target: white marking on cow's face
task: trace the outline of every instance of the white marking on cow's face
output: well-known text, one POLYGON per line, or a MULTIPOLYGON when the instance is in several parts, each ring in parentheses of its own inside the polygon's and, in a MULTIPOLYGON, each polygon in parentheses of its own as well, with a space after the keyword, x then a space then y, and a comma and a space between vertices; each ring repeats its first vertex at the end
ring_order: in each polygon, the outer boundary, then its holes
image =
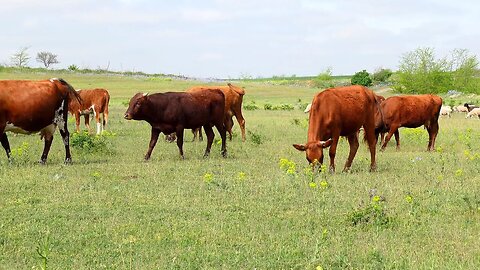
POLYGON ((53 123, 59 126, 59 128, 61 131, 65 131, 65 121, 63 116, 64 104, 65 100, 63 100, 60 106, 55 112, 53 123))
POLYGON ((7 131, 15 133, 26 134, 31 134, 36 132, 33 132, 27 131, 21 128, 16 126, 12 123, 9 123, 7 122, 4 132, 8 132, 7 131))

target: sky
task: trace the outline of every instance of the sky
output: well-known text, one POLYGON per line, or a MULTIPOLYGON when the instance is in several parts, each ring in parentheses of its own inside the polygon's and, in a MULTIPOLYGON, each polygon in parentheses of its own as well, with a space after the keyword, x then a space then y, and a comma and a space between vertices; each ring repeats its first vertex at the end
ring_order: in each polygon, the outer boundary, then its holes
POLYGON ((372 72, 380 68, 396 69, 403 54, 421 47, 432 47, 440 58, 456 48, 466 49, 480 57, 480 1, 424 0, 404 0, 400 1, 378 0, 317 0, 174 0, 170 1, 152 0, 1 0, 0 5, 0 64, 11 64, 10 56, 25 46, 30 56, 29 67, 41 67, 35 60, 35 55, 42 50, 58 54, 59 63, 53 68, 65 68, 73 64, 81 68, 95 69, 99 68, 117 71, 138 71, 182 75, 201 78, 224 78, 286 76, 308 76, 317 75, 330 67, 334 75, 352 74, 363 69, 372 72))

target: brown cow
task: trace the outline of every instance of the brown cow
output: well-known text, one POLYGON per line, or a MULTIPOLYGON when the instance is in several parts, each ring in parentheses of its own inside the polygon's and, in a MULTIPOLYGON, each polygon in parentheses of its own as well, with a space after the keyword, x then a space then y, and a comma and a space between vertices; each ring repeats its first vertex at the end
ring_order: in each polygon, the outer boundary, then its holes
POLYGON ((53 135, 58 125, 66 151, 65 163, 71 163, 71 156, 69 146, 69 133, 67 128, 68 108, 69 99, 76 99, 80 102, 80 97, 72 87, 65 81, 61 79, 52 79, 42 81, 12 80, 6 80, 0 81, 0 128, 1 136, 0 140, 9 160, 11 151, 7 136, 5 132, 9 131, 17 133, 30 134, 40 132, 41 136, 45 141, 40 163, 45 164, 53 139, 53 135))
MULTIPOLYGON (((245 93, 244 89, 234 85, 228 82, 227 86, 196 86, 188 89, 187 92, 203 91, 207 90, 216 89, 220 89, 224 93, 225 97, 225 127, 229 134, 229 139, 232 140, 232 128, 234 124, 232 119, 234 115, 235 116, 240 126, 242 135, 242 141, 246 141, 245 126, 245 120, 242 114, 242 105, 243 97, 245 93)), ((202 135, 200 130, 202 129, 194 130, 194 141, 197 136, 196 134, 199 133, 200 139, 202 135)))
POLYGON ((82 100, 81 104, 76 100, 70 100, 69 105, 69 112, 75 116, 76 122, 76 131, 80 133, 80 116, 84 114, 85 124, 88 130, 90 130, 89 119, 90 121, 90 111, 94 111, 93 112, 97 125, 97 129, 96 134, 100 134, 105 128, 108 121, 108 108, 110 96, 107 90, 98 88, 96 89, 92 89, 76 90, 82 100), (103 113, 103 126, 100 122, 100 114, 103 113))
POLYGON ((309 117, 308 139, 306 144, 295 144, 293 145, 297 150, 306 151, 306 158, 311 164, 317 161, 323 165, 323 148, 330 147, 329 151, 330 161, 330 171, 335 172, 335 160, 336 149, 340 136, 347 136, 350 147, 350 152, 343 171, 349 170, 356 153, 359 146, 357 131, 363 126, 365 133, 365 137, 369 146, 371 157, 370 171, 376 170, 375 151, 375 112, 378 108, 379 102, 373 92, 367 88, 362 86, 355 85, 350 86, 327 89, 319 93, 314 97, 309 117))
POLYGON ((435 140, 439 129, 438 120, 442 104, 442 100, 439 96, 427 94, 425 95, 416 95, 396 96, 390 97, 381 103, 381 109, 383 116, 377 113, 376 120, 376 133, 389 131, 382 145, 381 150, 383 151, 386 147, 393 134, 394 134, 397 142, 397 150, 400 146, 399 135, 398 129, 401 127, 414 128, 424 125, 429 134, 429 141, 427 149, 429 151, 434 149, 435 140))
POLYGON ((146 120, 152 127, 151 134, 151 138, 148 150, 145 156, 145 160, 149 159, 157 141, 160 133, 169 134, 175 132, 177 137, 177 144, 181 157, 184 158, 183 147, 183 141, 184 129, 193 129, 203 126, 207 137, 207 147, 205 151, 204 158, 209 155, 214 136, 212 127, 215 126, 219 132, 222 139, 222 144, 221 153, 225 158, 227 153, 226 146, 226 131, 223 124, 225 104, 224 94, 221 90, 217 89, 206 92, 195 93, 175 92, 159 93, 150 95, 139 93, 132 97, 124 117, 128 120, 146 120))

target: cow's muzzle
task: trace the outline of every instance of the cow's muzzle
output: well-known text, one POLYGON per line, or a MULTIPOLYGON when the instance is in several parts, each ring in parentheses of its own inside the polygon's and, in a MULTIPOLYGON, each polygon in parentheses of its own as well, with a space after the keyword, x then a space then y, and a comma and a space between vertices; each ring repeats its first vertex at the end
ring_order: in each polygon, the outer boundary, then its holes
POLYGON ((133 119, 132 118, 130 114, 126 113, 125 112, 124 119, 129 120, 133 119))

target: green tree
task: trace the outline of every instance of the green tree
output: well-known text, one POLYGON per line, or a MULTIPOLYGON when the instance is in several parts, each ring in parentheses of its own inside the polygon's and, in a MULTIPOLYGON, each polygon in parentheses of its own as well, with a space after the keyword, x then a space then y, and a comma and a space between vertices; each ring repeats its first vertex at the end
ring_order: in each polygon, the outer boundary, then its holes
POLYGON ((374 82, 385 82, 391 77, 393 73, 392 70, 389 69, 379 68, 372 74, 372 78, 374 82))
POLYGON ((314 80, 314 86, 318 88, 329 88, 334 87, 334 82, 333 80, 331 68, 329 67, 324 71, 319 74, 314 80))
POLYGON ((354 74, 352 78, 351 79, 351 83, 352 85, 356 85, 371 86, 372 84, 372 78, 371 80, 370 75, 365 69, 354 74))
POLYGON ((398 74, 394 89, 403 93, 443 93, 453 89, 464 92, 475 92, 477 88, 478 80, 475 75, 478 67, 478 61, 475 55, 470 55, 468 51, 464 49, 456 49, 452 51, 449 57, 436 58, 434 48, 419 48, 403 55, 400 61, 398 74))

